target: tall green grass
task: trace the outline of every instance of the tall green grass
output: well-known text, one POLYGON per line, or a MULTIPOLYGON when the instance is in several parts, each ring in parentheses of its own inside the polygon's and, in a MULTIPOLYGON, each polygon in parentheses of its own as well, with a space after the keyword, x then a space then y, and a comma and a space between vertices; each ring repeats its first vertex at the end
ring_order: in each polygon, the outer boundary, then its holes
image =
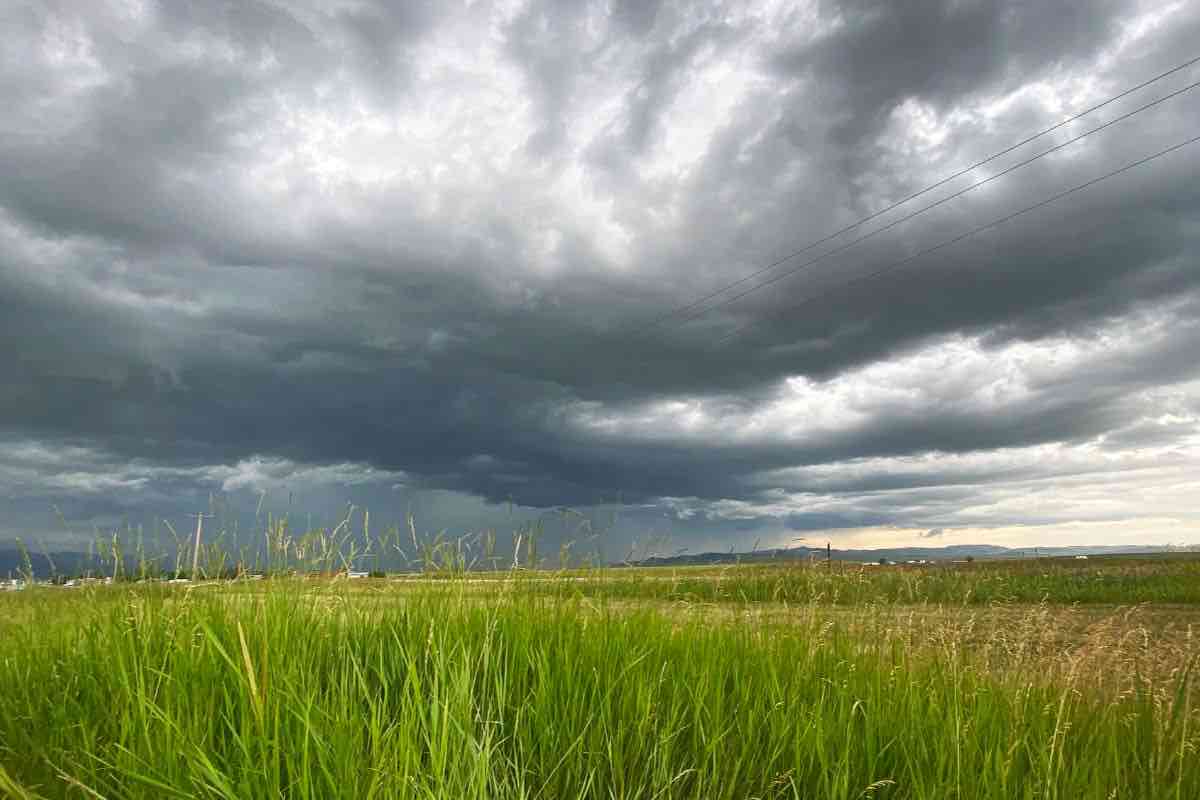
POLYGON ((887 640, 846 636, 815 626, 705 625, 693 619, 606 607, 603 601, 551 598, 527 585, 500 584, 483 600, 462 581, 400 594, 345 593, 298 582, 267 583, 256 595, 235 595, 218 586, 175 592, 151 586, 72 593, 31 590, 3 601, 11 620, 0 631, 0 789, 15 797, 206 798, 1178 798, 1200 797, 1199 736, 1186 672, 1168 686, 1144 686, 1119 698, 1093 696, 1080 683, 1057 686, 976 671, 951 651, 918 653, 887 640))

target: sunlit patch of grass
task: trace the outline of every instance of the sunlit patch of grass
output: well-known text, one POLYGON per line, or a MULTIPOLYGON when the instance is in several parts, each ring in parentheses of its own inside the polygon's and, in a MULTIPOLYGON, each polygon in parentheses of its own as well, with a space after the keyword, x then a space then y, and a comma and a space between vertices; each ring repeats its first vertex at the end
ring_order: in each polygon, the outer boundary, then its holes
POLYGON ((923 604, 988 606, 997 603, 1038 603, 1131 605, 1145 603, 1174 604, 1200 604, 1200 558, 1182 557, 1156 560, 1108 559, 1081 562, 1051 559, 977 563, 968 565, 880 566, 848 562, 729 566, 725 567, 579 571, 572 581, 547 582, 546 590, 561 595, 574 593, 618 598, 700 602, 774 602, 855 606, 871 603, 901 605, 923 604))

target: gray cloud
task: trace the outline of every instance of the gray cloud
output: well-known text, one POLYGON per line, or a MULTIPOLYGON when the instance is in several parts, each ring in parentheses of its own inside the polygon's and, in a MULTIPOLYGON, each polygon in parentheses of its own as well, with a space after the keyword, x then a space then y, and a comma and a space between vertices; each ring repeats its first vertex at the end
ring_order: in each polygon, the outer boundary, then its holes
MULTIPOLYGON (((1185 150, 874 280, 844 283, 1186 137, 1200 122, 1192 95, 1165 104, 720 310, 637 338, 645 323, 1080 108, 1192 56, 1200 14, 1115 1, 1075 9, 986 3, 816 4, 781 12, 755 6, 579 3, 520 6, 203 4, 123 12, 102 5, 17 7, 3 13, 0 144, 0 434, 30 446, 93 454, 72 485, 59 464, 1 461, 0 495, 20 520, 55 501, 110 521, 139 505, 164 515, 227 488, 219 473, 259 459, 330 479, 306 486, 315 504, 333 510, 348 493, 399 512, 415 496, 455 498, 436 506, 446 518, 476 526, 510 498, 532 515, 564 505, 590 507, 619 495, 631 506, 617 550, 648 529, 711 544, 798 530, 1069 523, 1016 495, 1033 483, 1082 498, 1074 479, 1141 483, 1148 471, 1191 462, 1196 431, 1197 152, 1185 150), (384 480, 349 491, 327 468, 405 476, 403 493, 384 480), (1059 447, 1072 456, 1043 464, 1020 456, 1059 447), (750 321, 759 323, 725 344, 719 339, 750 321)), ((1194 69, 1070 129, 1078 131, 1196 78, 1194 69)), ((1142 512, 1130 504, 1071 519, 1132 520, 1142 512)), ((1191 519, 1185 506, 1171 501, 1172 519, 1191 519)))

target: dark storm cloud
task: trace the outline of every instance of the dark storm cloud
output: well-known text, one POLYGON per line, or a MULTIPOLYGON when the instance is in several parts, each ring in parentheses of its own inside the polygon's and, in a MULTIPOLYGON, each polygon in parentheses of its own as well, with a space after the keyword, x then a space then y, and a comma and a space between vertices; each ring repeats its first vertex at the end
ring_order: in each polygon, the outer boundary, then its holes
MULTIPOLYGON (((714 313, 635 337, 644 324, 1083 106, 1193 56, 1200 15, 1185 6, 1156 22, 1153 9, 1116 1, 1080 6, 985 3, 824 4, 779 12, 733 5, 530 3, 514 9, 444 4, 165 4, 137 17, 105 4, 13 7, 3 14, 0 143, 0 434, 103 453, 83 474, 113 473, 119 463, 142 463, 137 501, 160 508, 192 502, 223 481, 211 469, 259 456, 298 465, 358 464, 405 476, 406 487, 531 508, 597 504, 618 494, 650 523, 664 497, 744 505, 672 518, 676 536, 701 519, 715 540, 751 530, 934 525, 1021 478, 1059 480, 1103 469, 1095 454, 1033 470, 1023 461, 913 471, 899 461, 922 453, 954 458, 1056 445, 1121 453, 1166 448, 1196 433, 1194 394, 1195 352, 1200 157, 1188 149, 871 281, 844 283, 1182 139, 1200 124, 1197 96, 1185 95, 714 313), (956 346, 977 365, 952 382, 956 346), (787 379, 804 379, 805 393, 789 394, 787 379), (702 410, 700 424, 669 404, 702 410)), ((9 504, 72 496, 49 463, 10 478, 9 504)), ((84 492, 80 507, 111 516, 125 506, 84 492)), ((1107 110, 1088 127, 1146 100, 1153 92, 1107 110)), ((1009 522, 1045 518, 1018 508, 1009 522)), ((381 477, 374 500, 394 497, 381 477)), ((1197 78, 1193 69, 1160 91, 1197 78)))
POLYGON ((1116 0, 1055 7, 1047 4, 1016 5, 1004 3, 919 0, 906 3, 846 2, 835 5, 839 25, 817 41, 782 47, 772 60, 780 75, 812 77, 823 95, 833 98, 845 120, 837 129, 852 147, 879 126, 899 103, 913 96, 948 107, 973 94, 996 90, 997 84, 1014 89, 1049 67, 1067 67, 1086 61, 1108 43, 1130 7, 1116 0))

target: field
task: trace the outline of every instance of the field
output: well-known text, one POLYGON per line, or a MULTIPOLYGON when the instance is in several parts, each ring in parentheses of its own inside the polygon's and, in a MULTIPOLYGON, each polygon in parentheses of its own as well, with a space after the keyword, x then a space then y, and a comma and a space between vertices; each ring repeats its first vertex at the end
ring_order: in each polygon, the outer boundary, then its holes
POLYGON ((841 564, 437 574, 364 580, 284 578, 181 584, 120 582, 73 589, 36 587, 0 595, 0 792, 15 798, 1064 798, 1200 798, 1200 697, 1195 678, 1200 600, 1200 560, 1176 557, 883 568, 841 564))

